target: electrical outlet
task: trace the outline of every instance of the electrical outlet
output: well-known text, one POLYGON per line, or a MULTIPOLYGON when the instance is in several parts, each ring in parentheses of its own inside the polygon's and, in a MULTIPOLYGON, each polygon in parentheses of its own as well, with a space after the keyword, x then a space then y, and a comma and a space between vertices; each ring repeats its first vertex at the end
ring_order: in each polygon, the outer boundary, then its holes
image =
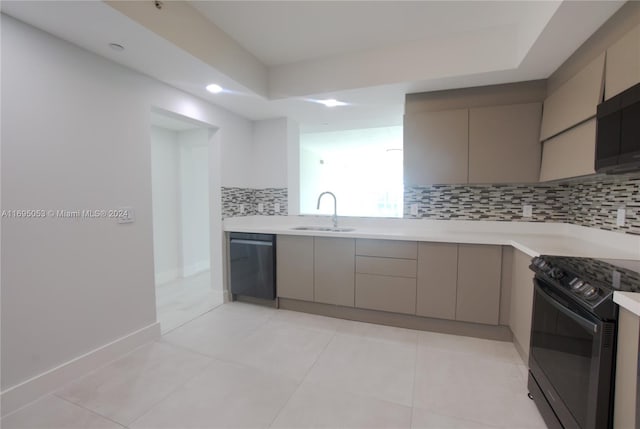
POLYGON ((533 214, 533 209, 532 205, 523 205, 523 209, 522 216, 525 218, 532 218, 533 214))
POLYGON ((623 226, 625 225, 626 217, 626 208, 622 207, 617 210, 617 214, 616 223, 617 226, 623 226))
POLYGON ((274 212, 276 213, 280 213, 280 203, 275 203, 274 206, 274 212))
POLYGON ((257 211, 260 213, 263 213, 264 209, 264 204, 262 203, 258 203, 257 207, 257 211))
POLYGON ((245 209, 244 204, 240 204, 239 207, 239 212, 240 214, 244 214, 245 213, 245 209))
POLYGON ((410 208, 410 214, 413 215, 418 215, 418 204, 412 204, 410 208))

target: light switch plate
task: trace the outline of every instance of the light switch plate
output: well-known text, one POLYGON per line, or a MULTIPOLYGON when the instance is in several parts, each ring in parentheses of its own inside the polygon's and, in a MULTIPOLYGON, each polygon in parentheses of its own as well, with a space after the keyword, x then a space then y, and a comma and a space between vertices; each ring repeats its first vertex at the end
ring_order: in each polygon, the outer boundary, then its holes
POLYGON ((274 206, 274 212, 276 213, 280 213, 280 205, 279 203, 275 203, 274 206))
POLYGON ((523 205, 523 209, 522 216, 525 218, 532 218, 533 214, 533 206, 531 205, 523 205))
POLYGON ((244 204, 240 204, 239 206, 239 210, 240 214, 244 214, 245 213, 245 209, 244 204))
POLYGON ((418 215, 418 204, 412 204, 410 208, 410 211, 411 215, 418 215))
POLYGON ((616 225, 619 226, 623 226, 625 225, 626 217, 626 208, 622 207, 624 208, 619 208, 617 211, 616 225))
POLYGON ((264 204, 262 203, 258 203, 257 207, 257 211, 260 213, 262 213, 264 210, 264 204))

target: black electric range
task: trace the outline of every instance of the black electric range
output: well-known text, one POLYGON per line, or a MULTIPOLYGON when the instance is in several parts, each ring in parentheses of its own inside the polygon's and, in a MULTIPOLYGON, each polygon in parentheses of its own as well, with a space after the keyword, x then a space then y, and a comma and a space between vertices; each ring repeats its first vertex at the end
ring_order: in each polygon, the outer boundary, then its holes
POLYGON ((618 308, 613 299, 614 291, 640 292, 640 261, 601 259, 542 255, 533 259, 530 267, 534 274, 534 299, 529 360, 529 391, 548 426, 552 428, 570 427, 596 429, 612 427, 613 413, 613 385, 615 377, 615 362, 618 308))

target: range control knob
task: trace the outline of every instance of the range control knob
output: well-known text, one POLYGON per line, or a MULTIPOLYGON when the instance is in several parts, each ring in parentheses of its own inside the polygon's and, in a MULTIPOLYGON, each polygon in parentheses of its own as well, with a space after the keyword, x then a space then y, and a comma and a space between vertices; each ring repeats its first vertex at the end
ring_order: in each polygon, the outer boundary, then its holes
POLYGON ((549 272, 550 277, 557 280, 563 278, 565 274, 560 268, 554 267, 549 272))
POLYGON ((585 283, 584 281, 577 277, 574 278, 574 279, 570 281, 569 285, 572 290, 576 291, 582 287, 585 283))
POLYGON ((587 299, 592 299, 596 297, 597 297, 598 293, 596 292, 598 292, 597 288, 593 286, 588 283, 585 283, 580 290, 580 293, 587 299))
POLYGON ((547 262, 543 259, 539 257, 534 257, 532 261, 532 264, 537 267, 541 269, 545 268, 547 266, 547 262))

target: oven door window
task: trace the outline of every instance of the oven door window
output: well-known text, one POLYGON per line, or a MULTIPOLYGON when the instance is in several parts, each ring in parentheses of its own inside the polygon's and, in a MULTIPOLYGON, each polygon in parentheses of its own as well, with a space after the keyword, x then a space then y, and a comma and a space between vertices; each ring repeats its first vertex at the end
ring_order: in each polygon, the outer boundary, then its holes
POLYGON ((576 314, 566 307, 567 303, 558 302, 562 298, 550 296, 541 286, 536 286, 535 291, 531 341, 531 354, 576 420, 581 427, 586 427, 593 359, 594 358, 595 320, 588 320, 585 314, 576 314))

